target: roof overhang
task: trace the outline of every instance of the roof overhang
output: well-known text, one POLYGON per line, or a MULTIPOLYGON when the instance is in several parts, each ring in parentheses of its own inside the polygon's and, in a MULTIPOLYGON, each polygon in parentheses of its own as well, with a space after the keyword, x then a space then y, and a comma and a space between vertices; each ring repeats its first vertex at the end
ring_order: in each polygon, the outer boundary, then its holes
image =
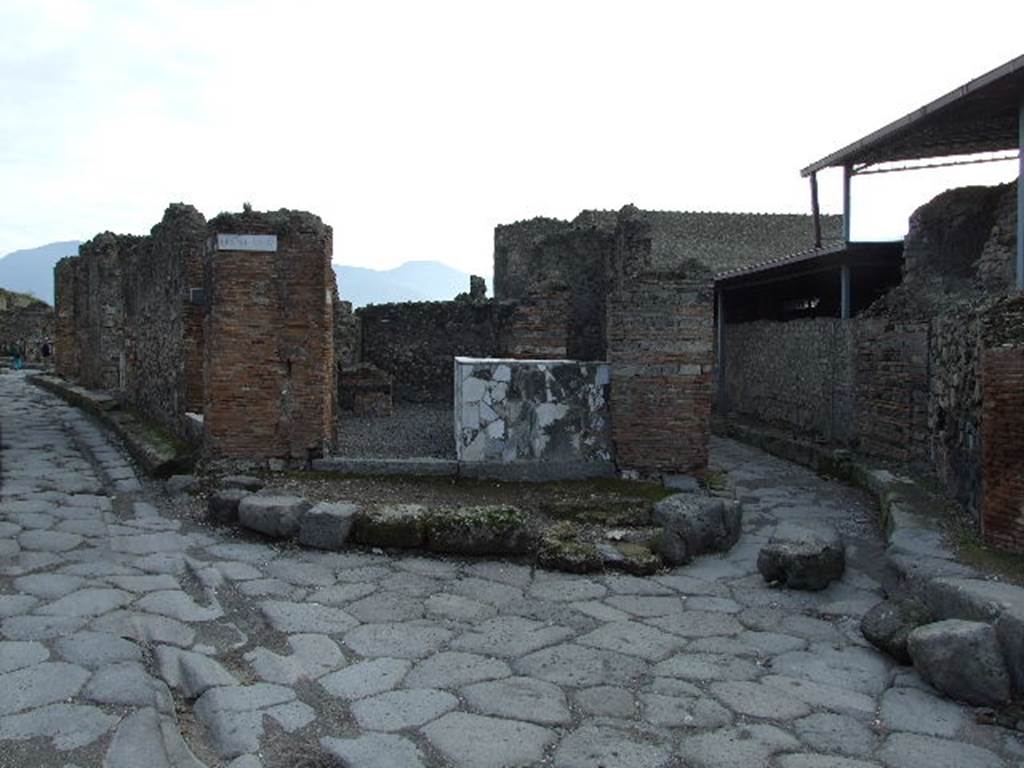
POLYGON ((829 167, 862 167, 884 162, 942 157, 1019 149, 1018 119, 1024 100, 1024 56, 1020 56, 954 90, 930 103, 802 169, 800 174, 805 177, 829 167))
POLYGON ((845 264, 852 266, 891 263, 898 263, 902 257, 903 241, 879 242, 854 242, 809 250, 759 264, 716 275, 715 280, 716 287, 728 289, 760 282, 787 279, 820 271, 834 270, 845 264))

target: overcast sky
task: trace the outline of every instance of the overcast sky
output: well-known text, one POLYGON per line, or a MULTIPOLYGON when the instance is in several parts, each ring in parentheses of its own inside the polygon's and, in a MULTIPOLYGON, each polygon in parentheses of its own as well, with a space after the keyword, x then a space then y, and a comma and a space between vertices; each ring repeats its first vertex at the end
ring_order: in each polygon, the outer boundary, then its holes
MULTIPOLYGON (((102 230, 145 234, 172 200, 190 202, 208 216, 251 202, 257 209, 309 209, 334 227, 334 261, 384 268, 412 259, 437 259, 467 271, 490 272, 493 225, 541 214, 569 218, 582 208, 618 208, 629 202, 651 209, 786 212, 808 212, 810 195, 798 169, 1023 52, 1024 6, 1019 2, 913 2, 703 3, 590 0, 299 2, 1 0, 0 10, 0 254, 63 239, 85 239, 102 230)), ((947 187, 1013 179, 1017 166, 1003 162, 962 171, 889 174, 854 180, 854 237, 900 237, 911 209, 947 187)), ((839 211, 839 175, 822 178, 824 210, 839 211)))

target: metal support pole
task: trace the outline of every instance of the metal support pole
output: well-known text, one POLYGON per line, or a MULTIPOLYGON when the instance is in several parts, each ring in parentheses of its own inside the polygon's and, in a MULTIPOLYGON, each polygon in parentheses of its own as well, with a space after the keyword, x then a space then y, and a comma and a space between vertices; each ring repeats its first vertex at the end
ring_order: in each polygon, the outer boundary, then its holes
POLYGON ((848 163, 843 170, 844 174, 843 181, 843 228, 844 244, 848 245, 850 241, 851 225, 851 190, 852 168, 848 163))
POLYGON ((812 211, 814 238, 814 248, 821 248, 822 242, 821 224, 818 189, 816 172, 810 174, 810 182, 812 211))
POLYGON ((841 318, 845 320, 850 319, 851 315, 851 279, 850 266, 847 264, 842 264, 840 271, 841 309, 841 318))
POLYGON ((723 287, 719 287, 717 294, 716 333, 716 367, 718 390, 718 405, 719 413, 723 416, 727 415, 726 391, 725 386, 726 369, 724 356, 725 348, 724 336, 725 332, 725 291, 723 287))
POLYGON ((1022 101, 1019 111, 1018 122, 1019 167, 1018 172, 1017 207, 1017 223, 1016 238, 1017 242, 1016 263, 1016 284, 1018 290, 1024 290, 1024 101, 1022 101))

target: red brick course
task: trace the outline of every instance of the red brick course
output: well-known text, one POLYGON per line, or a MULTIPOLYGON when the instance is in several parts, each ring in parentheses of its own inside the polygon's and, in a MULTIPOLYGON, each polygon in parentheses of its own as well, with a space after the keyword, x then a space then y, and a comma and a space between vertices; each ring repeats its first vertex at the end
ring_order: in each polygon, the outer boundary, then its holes
POLYGON ((304 460, 323 451, 333 443, 333 285, 331 229, 313 215, 282 210, 272 214, 223 215, 211 221, 212 243, 217 233, 277 234, 277 252, 219 251, 209 246, 205 258, 204 289, 206 293, 204 419, 208 455, 220 458, 275 458, 304 460))
POLYGON ((1024 552, 1024 346, 1008 346, 983 350, 981 358, 982 416, 982 486, 981 529, 985 540, 1002 548, 1024 552))

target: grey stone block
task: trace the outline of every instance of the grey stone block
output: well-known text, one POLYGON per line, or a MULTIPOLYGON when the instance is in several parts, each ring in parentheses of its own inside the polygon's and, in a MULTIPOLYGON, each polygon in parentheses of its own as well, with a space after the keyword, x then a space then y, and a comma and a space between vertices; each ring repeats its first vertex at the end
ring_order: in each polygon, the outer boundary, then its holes
POLYGON ((426 521, 427 544, 431 551, 467 555, 511 555, 524 554, 529 551, 531 542, 527 515, 519 509, 509 506, 473 506, 447 510, 438 510, 429 515, 426 521))
POLYGON ((914 599, 900 600, 889 599, 878 603, 863 616, 860 627, 865 638, 877 648, 903 664, 910 664, 911 660, 907 646, 907 639, 913 630, 934 620, 933 616, 926 606, 914 599))
POLYGON ((937 689, 954 698, 979 706, 998 706, 1008 703, 1011 694, 1009 674, 993 627, 985 623, 949 619, 920 627, 911 633, 908 640, 909 653, 918 672, 937 689))
POLYGON ((670 566, 688 563, 692 558, 705 553, 727 551, 738 541, 742 526, 742 509, 738 503, 726 499, 705 497, 681 492, 657 503, 652 512, 652 520, 663 528, 652 542, 652 547, 670 566))
POLYGON ((235 489, 256 492, 260 490, 264 487, 264 482, 258 478, 246 475, 231 475, 221 479, 220 484, 223 489, 235 489))
POLYGON ((309 502, 300 497, 281 495, 250 495, 240 501, 238 510, 239 522, 245 527, 275 538, 289 538, 298 531, 300 519, 310 506, 309 502))
POLYGON ((788 588, 814 591, 824 589, 830 583, 841 578, 845 569, 845 549, 841 538, 836 530, 824 525, 813 526, 791 523, 784 523, 779 525, 770 540, 760 551, 757 564, 758 569, 767 582, 782 582, 788 588))
POLYGON ((425 520, 427 509, 423 505, 407 504, 395 504, 382 506, 362 511, 356 518, 353 535, 356 542, 363 545, 393 548, 414 548, 423 546, 425 538, 425 520))
POLYGON ((182 474, 177 474, 172 476, 165 481, 165 488, 168 494, 173 495, 178 495, 188 493, 198 488, 198 480, 194 475, 182 474))
POLYGON ((340 550, 346 545, 356 518, 360 511, 360 507, 350 503, 340 503, 320 502, 307 511, 300 520, 298 532, 298 540, 303 545, 320 549, 333 550, 340 550))
POLYGON ((949 577, 940 577, 931 580, 927 588, 927 604, 936 616, 941 619, 960 619, 968 621, 994 622, 1008 607, 1024 611, 1024 589, 1015 585, 980 579, 949 577))
POLYGON ((239 505, 242 499, 250 495, 249 490, 237 489, 230 489, 217 491, 210 496, 208 501, 207 518, 212 523, 229 525, 237 523, 239 505))

